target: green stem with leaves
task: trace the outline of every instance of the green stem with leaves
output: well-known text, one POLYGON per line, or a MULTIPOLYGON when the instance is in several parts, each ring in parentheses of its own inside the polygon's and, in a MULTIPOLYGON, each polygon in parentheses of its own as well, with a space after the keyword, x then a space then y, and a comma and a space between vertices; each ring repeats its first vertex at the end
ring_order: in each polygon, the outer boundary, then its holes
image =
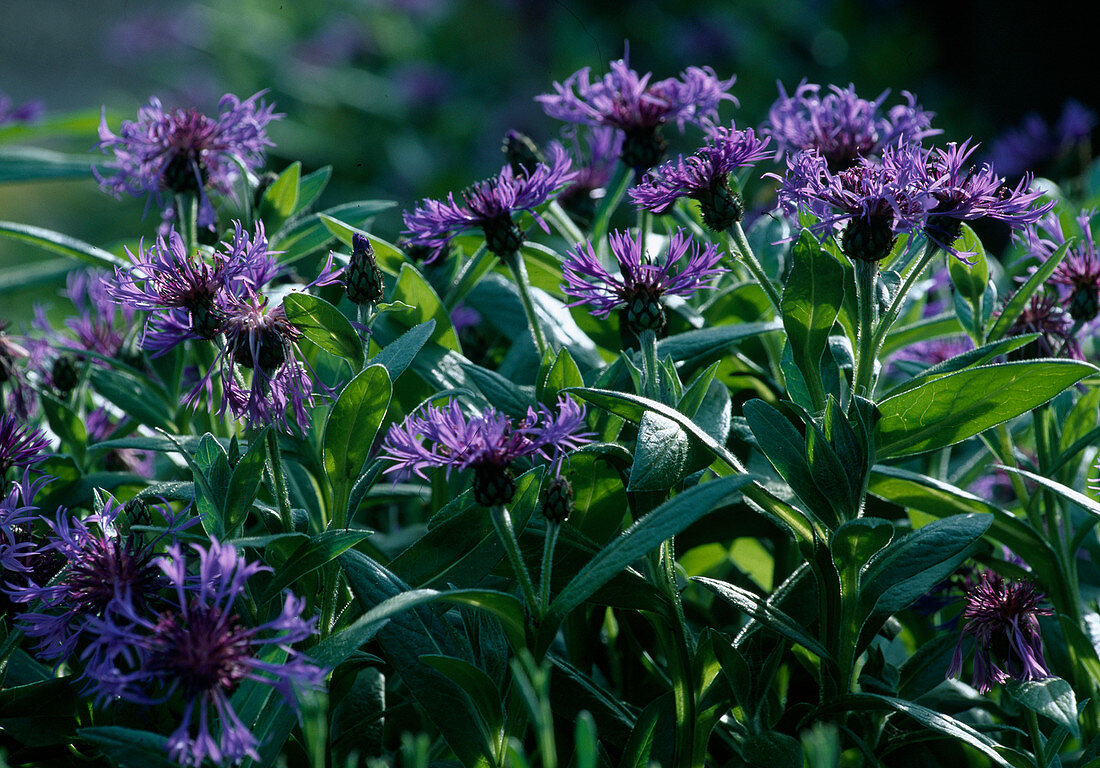
POLYGON ((528 276, 522 255, 518 251, 501 258, 510 271, 517 288, 518 293, 538 355, 540 360, 544 358, 548 347, 546 339, 531 296, 528 276))
POLYGON ((543 615, 548 610, 550 602, 551 580, 553 557, 561 526, 555 522, 548 522, 545 535, 541 571, 540 570, 539 609, 543 615))
POLYGON ((875 285, 877 270, 877 262, 855 259, 854 266, 856 281, 858 311, 857 344, 853 385, 853 394, 870 398, 874 384, 873 379, 876 354, 873 334, 877 303, 875 293, 875 285))
POLYGON ((284 531, 291 534, 294 530, 293 517, 278 442, 278 437, 276 429, 268 428, 266 434, 269 458, 269 468, 275 487, 275 495, 284 531))
POLYGON ((741 263, 746 267, 763 290, 777 317, 781 316, 781 296, 756 257, 750 245, 740 222, 736 222, 727 231, 731 255, 736 253, 741 263))
POLYGON ((874 332, 874 348, 876 356, 881 349, 888 333, 900 314, 906 296, 927 267, 940 251, 939 247, 933 241, 928 241, 921 256, 917 262, 905 275, 899 287, 874 332))
POLYGON ((522 590, 525 602, 531 615, 536 617, 541 615, 540 606, 531 577, 522 556, 509 513, 504 505, 496 505, 490 508, 490 516, 498 537, 503 547, 522 590))

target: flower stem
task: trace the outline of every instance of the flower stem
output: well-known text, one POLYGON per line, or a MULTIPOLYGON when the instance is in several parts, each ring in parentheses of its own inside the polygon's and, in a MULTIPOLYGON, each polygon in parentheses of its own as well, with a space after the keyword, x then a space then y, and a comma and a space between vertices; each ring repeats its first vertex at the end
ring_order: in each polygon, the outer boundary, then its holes
POLYGON ((874 332, 873 343, 876 356, 881 348, 890 329, 899 316, 905 297, 931 261, 938 253, 940 249, 934 242, 929 241, 917 263, 906 274, 903 280, 885 313, 874 332))
POLYGON ((568 213, 565 211, 557 200, 554 200, 549 203, 547 211, 550 215, 557 227, 560 233, 567 239, 574 243, 578 243, 584 240, 584 235, 580 228, 576 225, 568 213))
POLYGON ((269 427, 266 431, 266 436, 270 463, 269 467, 275 486, 276 499, 285 532, 290 533, 294 531, 293 520, 285 477, 279 449, 277 432, 269 427))
POLYGON ((503 505, 495 505, 490 510, 490 516, 497 534, 504 548, 513 570, 518 580, 530 613, 535 616, 541 615, 539 604, 531 577, 523 560, 509 513, 503 505))
POLYGON ((857 346, 853 387, 853 394, 870 398, 873 388, 873 376, 876 353, 873 333, 877 304, 875 293, 875 283, 877 268, 877 262, 856 259, 854 263, 856 278, 858 313, 857 346))
POLYGON ((554 551, 560 531, 560 524, 551 522, 547 525, 544 543, 542 565, 540 573, 540 598, 539 603, 540 611, 544 616, 549 607, 551 587, 551 575, 554 551))
POLYGON ((511 272, 520 298, 540 361, 544 357, 547 349, 547 342, 544 334, 531 296, 528 277, 524 261, 520 253, 516 252, 502 259, 511 272))
POLYGON ((1032 743, 1034 754, 1035 765, 1039 768, 1046 768, 1046 762, 1044 758, 1044 746, 1043 739, 1039 725, 1037 715, 1032 709, 1027 709, 1025 714, 1030 738, 1032 743))
POLYGON ((192 254, 198 245, 197 224, 199 200, 197 196, 180 194, 175 196, 175 207, 180 233, 184 240, 188 254, 192 254))
POLYGON ((617 165, 612 178, 605 189, 605 194, 600 203, 594 218, 592 229, 592 242, 597 243, 605 237, 609 230, 611 216, 620 203, 634 176, 634 171, 625 163, 620 160, 617 165))
POLYGON ((750 245, 740 222, 736 222, 728 229, 727 233, 729 238, 731 255, 736 251, 742 264, 748 269, 765 293, 777 317, 781 315, 781 296, 757 259, 750 245))

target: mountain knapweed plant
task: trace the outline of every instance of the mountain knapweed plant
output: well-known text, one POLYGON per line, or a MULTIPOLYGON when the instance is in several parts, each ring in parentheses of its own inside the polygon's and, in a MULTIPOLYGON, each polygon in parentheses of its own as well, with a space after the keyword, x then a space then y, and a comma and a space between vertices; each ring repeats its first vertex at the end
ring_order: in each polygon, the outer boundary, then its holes
MULTIPOLYGON (((9 221, 0 232, 83 259, 98 272, 71 271, 67 305, 42 306, 31 328, 5 324, 0 339, 0 760, 22 765, 467 766, 481 768, 768 766, 1092 766, 1100 749, 1098 469, 1097 256, 1089 222, 1100 199, 1097 163, 1075 177, 1036 182, 1031 170, 981 163, 973 138, 941 134, 914 94, 862 100, 854 87, 801 85, 763 114, 735 114, 732 83, 699 62, 662 81, 622 61, 568 75, 530 103, 565 126, 544 146, 509 131, 502 170, 442 199, 404 200, 403 232, 374 217, 399 204, 367 199, 316 209, 334 168, 263 168, 275 105, 226 96, 215 115, 153 101, 115 134, 104 126, 97 177, 108 192, 163 207, 164 218, 109 249, 9 221), (683 154, 662 164, 669 137, 683 154)), ((58 176, 51 152, 0 156, 0 181, 58 176)), ((1082 153, 1088 119, 1066 128, 1082 153)), ((21 285, 10 270, 0 273, 0 292, 21 285)), ((36 135, 24 124, 0 137, 36 135)))

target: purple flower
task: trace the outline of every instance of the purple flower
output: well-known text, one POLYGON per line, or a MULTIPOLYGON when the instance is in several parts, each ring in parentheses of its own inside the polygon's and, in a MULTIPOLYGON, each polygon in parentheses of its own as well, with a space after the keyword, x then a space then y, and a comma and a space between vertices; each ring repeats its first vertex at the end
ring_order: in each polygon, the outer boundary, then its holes
POLYGON ((781 208, 789 215, 795 216, 801 208, 819 218, 811 228, 815 233, 834 233, 844 224, 840 245, 845 254, 854 259, 877 262, 889 253, 897 233, 911 233, 923 227, 929 210, 935 203, 927 190, 923 154, 918 146, 899 145, 883 149, 881 161, 861 157, 851 167, 837 173, 831 171, 824 156, 815 150, 804 150, 787 157, 787 174, 783 177, 767 174, 782 181, 778 195, 781 208))
POLYGON ((1059 122, 1052 128, 1037 114, 1028 115, 1020 126, 1008 130, 993 142, 989 155, 990 162, 1000 171, 1010 177, 1016 177, 1034 170, 1047 163, 1056 163, 1071 156, 1075 151, 1087 146, 1090 135, 1097 122, 1096 114, 1072 99, 1065 103, 1059 122))
POLYGON ((1054 298, 1034 293, 1018 317, 1006 332, 1006 336, 1019 336, 1038 332, 1038 338, 1011 352, 1006 356, 1011 360, 1028 360, 1044 358, 1062 358, 1085 359, 1076 338, 1073 320, 1054 298))
MULTIPOLYGON (((129 472, 151 480, 155 470, 155 456, 154 452, 125 448, 113 448, 104 455, 104 467, 109 471, 129 472)), ((126 424, 126 420, 116 421, 106 407, 98 407, 85 414, 85 425, 90 445, 108 440, 126 424)))
POLYGON ((701 247, 680 229, 669 240, 665 258, 659 262, 651 261, 648 254, 643 254, 641 241, 625 231, 613 232, 609 235, 611 251, 617 262, 620 274, 616 277, 604 267, 590 242, 576 245, 563 264, 563 292, 576 299, 570 306, 588 303, 594 316, 605 318, 615 309, 625 310, 623 321, 635 334, 646 329, 662 333, 666 325, 665 312, 660 300, 663 295, 691 296, 698 290, 712 287, 707 283, 726 270, 717 266, 722 257, 713 244, 701 247))
POLYGON ((574 154, 581 159, 575 178, 558 194, 558 200, 562 207, 582 223, 590 223, 595 215, 597 200, 595 192, 606 187, 622 152, 623 135, 621 131, 609 126, 584 129, 585 150, 581 150, 576 128, 571 132, 576 145, 574 154))
POLYGON ((462 193, 464 205, 457 204, 451 192, 445 201, 425 199, 411 212, 406 211, 403 216, 409 243, 413 248, 428 248, 425 263, 434 263, 441 258, 452 238, 460 232, 477 227, 483 228, 488 250, 506 259, 517 252, 523 241, 523 234, 514 221, 512 216, 519 211, 529 211, 547 232, 547 226, 533 209, 548 200, 551 195, 573 179, 575 175, 570 169, 571 162, 562 147, 554 145, 549 164, 538 163, 530 173, 514 171, 510 165, 504 167, 496 177, 477 183, 462 193))
POLYGON ((960 234, 962 222, 987 218, 1002 221, 1017 231, 1037 222, 1054 207, 1054 200, 1042 203, 1043 191, 1029 188, 1032 180, 1028 174, 1013 188, 1006 187, 1004 178, 997 175, 988 164, 977 168, 966 164, 978 145, 970 147, 969 140, 960 144, 950 142, 945 149, 936 149, 928 153, 926 167, 926 184, 937 205, 930 211, 925 233, 940 247, 965 261, 968 254, 959 252, 952 246, 960 234))
POLYGON ((0 319, 0 413, 10 412, 24 419, 28 418, 37 410, 33 392, 29 384, 25 370, 30 359, 30 351, 5 332, 9 323, 0 319))
POLYGON ((0 566, 6 574, 26 573, 29 569, 25 561, 33 556, 34 545, 29 538, 30 531, 37 517, 38 507, 33 504, 38 491, 52 479, 47 476, 41 476, 32 482, 29 470, 25 469, 21 481, 14 481, 6 496, 0 498, 0 566))
POLYGON ((164 354, 185 340, 210 340, 216 336, 224 319, 219 300, 223 293, 240 295, 245 289, 258 290, 274 276, 278 268, 275 259, 267 251, 267 243, 262 223, 258 221, 254 235, 250 236, 238 222, 234 222, 234 237, 214 252, 208 263, 197 250, 189 254, 181 237, 173 230, 167 242, 159 237, 149 250, 140 245, 137 256, 127 250, 130 266, 115 269, 115 277, 108 289, 111 296, 131 310, 140 309, 150 313, 146 321, 142 344, 153 356, 164 354))
POLYGON ((240 173, 239 162, 252 172, 263 165, 266 148, 273 145, 266 135, 267 123, 284 115, 274 113, 274 106, 260 101, 262 91, 243 101, 228 93, 219 101, 217 117, 210 117, 192 109, 165 110, 157 98, 151 98, 148 105, 139 109, 137 121, 124 121, 117 136, 108 129, 104 110, 99 129, 100 149, 115 156, 94 172, 102 189, 117 197, 126 194, 134 196, 148 195, 160 201, 164 193, 197 195, 201 201, 200 222, 213 218, 212 206, 206 196, 207 189, 229 196, 240 173), (105 176, 104 170, 114 172, 105 176))
MULTIPOLYGON (((1037 681, 1051 676, 1043 655, 1042 641, 1037 616, 1052 615, 1052 610, 1039 606, 1044 596, 1029 582, 1010 582, 991 571, 984 571, 979 578, 966 587, 966 607, 963 613, 963 633, 973 636, 975 643, 973 684, 981 693, 988 693, 995 684, 1003 684, 1012 679, 1037 681)), ((961 635, 946 676, 953 678, 959 676, 962 670, 962 637, 961 635)))
POLYGON ((30 123, 36 121, 41 115, 44 110, 44 104, 38 100, 34 100, 15 106, 14 101, 0 92, 0 127, 17 123, 30 123))
POLYGON ((709 131, 707 144, 692 155, 664 164, 649 173, 642 183, 630 190, 630 195, 637 206, 662 215, 681 197, 692 197, 700 202, 704 221, 713 231, 723 231, 742 219, 744 206, 739 194, 731 189, 728 182, 729 175, 740 168, 749 167, 769 154, 766 150, 769 139, 759 140, 751 128, 739 132, 732 123, 729 128, 717 127, 709 131))
POLYGON ((6 477, 8 470, 14 467, 26 468, 34 466, 48 457, 44 452, 50 443, 43 433, 36 427, 25 423, 22 418, 14 414, 0 414, 0 482, 6 477))
POLYGON ((541 404, 537 410, 530 408, 525 418, 517 423, 490 407, 468 420, 455 400, 444 408, 425 407, 422 412, 408 415, 402 423, 391 425, 382 447, 383 456, 393 463, 385 473, 412 472, 424 479, 426 468, 441 467, 447 470, 472 468, 474 472, 474 498, 485 507, 509 503, 516 490, 511 465, 519 459, 537 455, 558 464, 565 453, 589 442, 591 437, 584 431, 584 409, 569 397, 561 396, 558 402, 557 415, 541 404))
MULTIPOLYGON (((1100 258, 1091 229, 1091 220, 1095 215, 1095 210, 1084 210, 1075 219, 1082 232, 1082 236, 1071 243, 1065 256, 1051 276, 1049 282, 1055 285, 1073 320, 1084 323, 1094 321, 1100 308, 1100 258)), ((1045 260, 1067 241, 1057 215, 1051 213, 1042 219, 1038 226, 1029 233, 1029 245, 1033 253, 1045 260)))
MULTIPOLYGON (((53 551, 61 555, 63 566, 57 574, 43 574, 40 580, 32 578, 22 585, 8 585, 7 592, 16 603, 32 603, 32 609, 19 616, 19 625, 28 636, 39 640, 35 651, 40 658, 60 664, 70 658, 95 630, 88 617, 105 617, 108 611, 120 611, 119 604, 125 604, 127 613, 144 613, 159 600, 159 593, 166 583, 153 563, 155 542, 148 542, 132 531, 123 537, 115 527, 124 505, 111 498, 99 513, 82 520, 59 511, 56 520, 45 520, 53 534, 35 549, 35 554, 44 557, 53 551)), ((175 519, 166 503, 160 507, 161 515, 169 521, 175 519)))
POLYGON ((306 602, 288 594, 276 619, 250 627, 235 609, 252 575, 270 568, 246 561, 232 546, 211 539, 209 546, 191 545, 198 556, 198 575, 188 575, 188 560, 179 544, 168 546, 167 555, 153 561, 170 587, 163 608, 150 618, 131 611, 122 624, 114 614, 97 622, 97 636, 85 655, 97 655, 102 661, 88 669, 99 692, 144 705, 178 695, 183 711, 181 723, 168 739, 169 755, 183 765, 199 766, 206 758, 215 763, 234 763, 248 757, 258 760, 258 741, 232 707, 230 696, 245 679, 272 686, 293 706, 295 689, 319 687, 327 673, 290 647, 316 633, 316 620, 301 618, 306 602), (287 654, 282 662, 262 660, 260 655, 269 645, 287 654), (220 721, 220 732, 215 733, 211 724, 220 721))
POLYGON ((687 123, 704 127, 717 118, 717 111, 722 100, 737 101, 728 91, 737 78, 721 81, 711 68, 688 67, 680 76, 651 83, 652 73, 640 76, 622 59, 610 63, 610 71, 601 79, 592 82, 587 66, 560 83, 552 83, 555 93, 536 96, 548 115, 569 123, 613 127, 622 131, 625 137, 622 152, 623 162, 641 172, 657 164, 663 156, 667 145, 659 130, 663 125, 674 121, 682 131, 687 123))
POLYGON ((858 98, 851 83, 846 90, 834 85, 829 86, 830 92, 821 97, 821 86, 802 81, 792 96, 788 96, 781 83, 778 84, 780 96, 771 108, 763 132, 775 138, 777 159, 785 152, 793 154, 802 150, 816 150, 825 160, 830 170, 836 172, 852 166, 858 159, 880 154, 886 148, 900 143, 917 144, 924 138, 941 132, 929 127, 934 114, 921 110, 912 93, 902 92, 907 104, 897 105, 884 112, 881 108, 890 91, 885 91, 872 101, 858 98))

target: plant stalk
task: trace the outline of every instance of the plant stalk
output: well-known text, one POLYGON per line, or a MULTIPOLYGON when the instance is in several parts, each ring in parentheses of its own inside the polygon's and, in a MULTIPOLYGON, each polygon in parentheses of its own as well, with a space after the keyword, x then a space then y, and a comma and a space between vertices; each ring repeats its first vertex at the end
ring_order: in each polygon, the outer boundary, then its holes
POLYGON ((517 288, 518 293, 538 355, 540 360, 544 358, 547 350, 547 342, 531 296, 528 276, 523 258, 518 251, 502 259, 509 269, 517 288))
POLYGON ((766 294, 776 316, 781 317, 781 296, 756 257, 750 245, 740 222, 736 222, 727 230, 731 255, 735 252, 740 256, 740 261, 747 268, 766 294))
POLYGON ((541 616, 540 606, 531 577, 523 560, 510 516, 506 508, 502 505, 495 505, 490 510, 490 516, 497 534, 504 548, 510 563, 522 590, 525 602, 532 616, 541 616))

